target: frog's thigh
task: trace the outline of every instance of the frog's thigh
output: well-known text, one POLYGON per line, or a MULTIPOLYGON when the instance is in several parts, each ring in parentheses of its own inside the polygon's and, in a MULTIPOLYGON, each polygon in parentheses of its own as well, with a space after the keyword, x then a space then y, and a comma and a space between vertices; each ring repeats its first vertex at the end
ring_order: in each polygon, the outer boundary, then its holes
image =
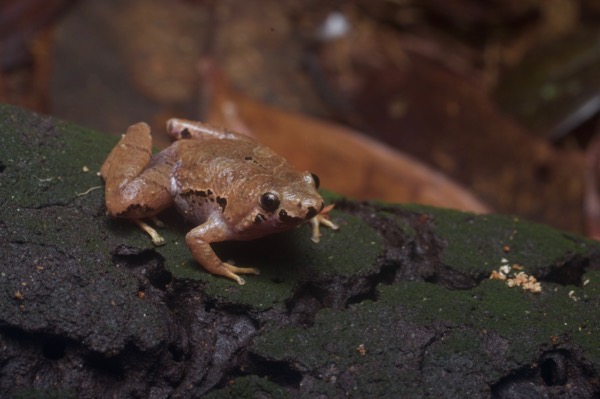
POLYGON ((241 285, 245 283, 244 279, 235 273, 244 274, 259 274, 259 270, 252 268, 240 268, 221 261, 211 247, 210 242, 216 242, 223 241, 227 239, 225 232, 219 229, 218 221, 210 220, 187 233, 186 237, 186 242, 192 253, 195 260, 210 273, 224 276, 236 281, 241 285))
POLYGON ((166 164, 145 170, 141 175, 131 180, 120 185, 106 186, 105 192, 107 209, 110 215, 114 217, 121 217, 138 219, 154 216, 172 204, 172 198, 168 189, 170 166, 166 164))
POLYGON ((170 199, 167 194, 168 180, 168 171, 157 167, 142 172, 150 160, 152 155, 151 149, 152 143, 149 126, 144 123, 138 123, 129 127, 107 158, 101 168, 101 175, 105 181, 105 199, 108 212, 111 216, 117 217, 138 218, 152 216, 170 204, 170 199))
POLYGON ((152 145, 152 140, 149 126, 144 123, 139 123, 130 126, 117 144, 112 150, 101 168, 101 175, 105 181, 107 186, 118 186, 138 176, 148 163, 151 157, 152 145))
POLYGON ((200 140, 217 139, 244 140, 253 140, 245 135, 228 130, 212 126, 201 122, 182 119, 172 118, 167 121, 167 132, 173 139, 178 140, 188 138, 200 140))

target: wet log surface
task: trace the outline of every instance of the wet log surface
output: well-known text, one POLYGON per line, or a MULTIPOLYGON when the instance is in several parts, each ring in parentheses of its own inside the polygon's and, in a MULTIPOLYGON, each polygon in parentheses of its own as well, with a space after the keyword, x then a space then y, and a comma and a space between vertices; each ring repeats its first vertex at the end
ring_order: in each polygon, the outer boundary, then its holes
POLYGON ((326 231, 319 246, 309 241, 309 226, 256 241, 214 245, 219 255, 238 264, 260 267, 262 275, 248 277, 245 287, 208 274, 195 265, 183 239, 188 228, 174 211, 164 214, 166 246, 156 247, 130 222, 109 219, 105 214, 100 178, 95 174, 116 138, 8 106, 0 106, 0 387, 1 397, 37 396, 86 398, 301 397, 491 397, 499 398, 534 397, 592 398, 599 395, 600 337, 600 245, 581 237, 507 216, 482 216, 422 206, 356 202, 328 194, 328 199, 337 203, 331 217, 342 226, 338 232, 326 231), (542 293, 532 293, 488 277, 503 265, 514 267, 541 281, 542 293))

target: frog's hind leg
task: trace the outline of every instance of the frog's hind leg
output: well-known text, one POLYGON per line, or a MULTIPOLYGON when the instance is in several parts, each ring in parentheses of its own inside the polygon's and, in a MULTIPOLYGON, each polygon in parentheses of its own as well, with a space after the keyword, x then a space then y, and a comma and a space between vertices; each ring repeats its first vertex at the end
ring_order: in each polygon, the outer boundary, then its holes
POLYGON ((106 184, 107 200, 115 200, 114 195, 120 195, 120 188, 138 176, 150 160, 152 153, 152 139, 150 133, 150 127, 146 124, 142 122, 134 125, 130 126, 117 144, 112 150, 103 164, 101 168, 100 173, 106 184))
POLYGON ((173 140, 188 139, 204 140, 215 139, 246 140, 253 140, 248 135, 242 134, 226 129, 206 124, 201 122, 182 119, 172 118, 167 121, 167 132, 173 140))
POLYGON ((154 243, 158 245, 165 242, 154 229, 139 219, 153 217, 172 203, 172 199, 168 190, 169 184, 168 178, 171 165, 167 162, 152 162, 155 166, 147 167, 152 157, 152 140, 149 126, 144 123, 139 123, 129 127, 126 133, 113 149, 102 166, 100 174, 105 181, 105 201, 109 216, 132 219, 146 232, 151 236, 154 243))

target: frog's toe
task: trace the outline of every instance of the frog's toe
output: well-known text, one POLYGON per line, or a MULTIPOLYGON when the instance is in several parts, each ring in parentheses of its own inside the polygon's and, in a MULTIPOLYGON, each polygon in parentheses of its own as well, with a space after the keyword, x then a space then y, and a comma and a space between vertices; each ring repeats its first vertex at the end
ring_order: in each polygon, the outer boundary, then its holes
POLYGON ((239 285, 243 285, 245 284, 245 280, 241 277, 232 273, 233 276, 232 277, 239 285))
POLYGON ((142 221, 138 219, 134 219, 134 222, 145 232, 150 235, 151 238, 153 243, 158 246, 163 245, 165 244, 165 240, 157 231, 147 224, 142 221))
POLYGON ((312 227, 312 231, 311 240, 315 243, 319 243, 321 235, 320 228, 321 225, 332 229, 333 230, 338 230, 339 226, 328 219, 328 215, 323 213, 317 215, 309 221, 312 227))
POLYGON ((323 216, 318 216, 317 215, 319 224, 320 224, 332 229, 333 230, 337 230, 339 229, 339 225, 336 224, 329 219, 323 216))
POLYGON ((260 275, 260 270, 256 268, 244 267, 237 267, 229 263, 224 263, 225 268, 230 272, 236 274, 251 274, 260 275))
POLYGON ((156 234, 151 235, 151 238, 154 245, 159 246, 164 245, 166 242, 164 238, 155 231, 156 234))
POLYGON ((245 280, 237 274, 252 274, 259 275, 260 273, 259 269, 253 268, 241 267, 237 267, 229 263, 223 262, 223 268, 218 273, 236 281, 240 285, 245 285, 245 280))

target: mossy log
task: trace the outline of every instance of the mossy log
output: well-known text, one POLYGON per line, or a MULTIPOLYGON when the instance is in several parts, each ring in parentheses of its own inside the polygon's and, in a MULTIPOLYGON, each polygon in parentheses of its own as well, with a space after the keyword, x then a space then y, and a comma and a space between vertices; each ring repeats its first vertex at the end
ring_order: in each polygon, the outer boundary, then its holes
POLYGON ((507 216, 471 214, 422 206, 359 202, 324 194, 337 205, 331 216, 341 227, 339 231, 325 231, 320 244, 310 242, 310 226, 250 242, 222 243, 214 246, 221 258, 261 269, 261 276, 248 276, 245 287, 207 273, 195 265, 183 239, 189 227, 175 211, 161 215, 166 246, 157 247, 131 222, 106 217, 101 180, 96 173, 117 138, 8 106, 0 107, 0 397, 128 398, 351 397, 460 397, 479 398, 554 397, 591 398, 600 396, 600 245, 581 237, 507 216), (539 294, 508 285, 506 280, 488 279, 492 272, 503 268, 535 277, 542 287, 539 294))

